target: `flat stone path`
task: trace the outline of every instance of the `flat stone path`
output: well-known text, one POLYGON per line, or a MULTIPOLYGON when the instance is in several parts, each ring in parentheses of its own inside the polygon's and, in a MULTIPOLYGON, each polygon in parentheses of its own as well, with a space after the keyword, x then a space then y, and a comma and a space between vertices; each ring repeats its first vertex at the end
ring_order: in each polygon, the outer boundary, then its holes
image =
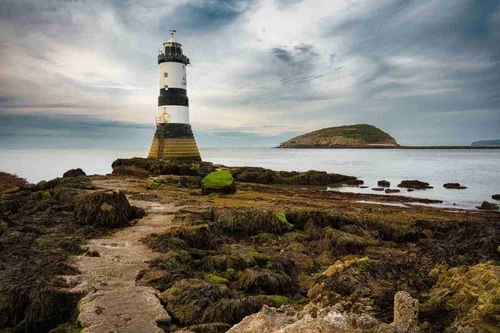
MULTIPOLYGON (((81 275, 77 276, 78 284, 75 289, 91 290, 80 302, 78 306, 80 312, 79 319, 86 332, 91 333, 115 333, 165 332, 158 325, 162 323, 168 323, 170 318, 157 297, 157 290, 144 286, 137 286, 135 281, 138 273, 148 267, 147 261, 154 259, 159 254, 152 251, 139 240, 151 233, 165 231, 171 227, 175 212, 179 209, 172 204, 156 202, 130 200, 131 204, 145 209, 146 215, 134 225, 123 229, 105 238, 90 240, 86 246, 91 250, 99 253, 100 257, 78 256, 70 263, 81 271, 81 275)), ((105 184, 98 182, 98 187, 106 187, 112 184, 105 184)))

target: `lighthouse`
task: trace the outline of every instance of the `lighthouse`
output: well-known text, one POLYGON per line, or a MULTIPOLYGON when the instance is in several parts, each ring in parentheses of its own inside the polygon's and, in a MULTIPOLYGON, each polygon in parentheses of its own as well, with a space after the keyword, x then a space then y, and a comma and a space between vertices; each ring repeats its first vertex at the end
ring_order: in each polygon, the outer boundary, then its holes
POLYGON ((183 54, 182 45, 174 39, 175 30, 171 30, 171 38, 167 41, 163 43, 163 46, 158 55, 159 75, 159 86, 158 109, 156 119, 156 128, 148 157, 166 160, 177 160, 200 161, 201 157, 191 128, 189 116, 189 100, 187 96, 187 86, 186 67, 190 62, 188 58, 183 54))

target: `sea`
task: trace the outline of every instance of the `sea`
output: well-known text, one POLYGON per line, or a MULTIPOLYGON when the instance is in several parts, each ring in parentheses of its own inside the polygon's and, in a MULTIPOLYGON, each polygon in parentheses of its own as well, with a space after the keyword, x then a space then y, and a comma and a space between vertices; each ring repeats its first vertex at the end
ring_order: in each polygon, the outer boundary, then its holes
MULTIPOLYGON (((299 171, 316 170, 353 176, 363 180, 368 188, 350 187, 329 188, 328 190, 348 192, 382 194, 372 190, 379 180, 388 180, 394 189, 403 180, 416 179, 430 183, 433 189, 408 192, 402 188, 402 193, 386 195, 402 195, 410 197, 443 200, 438 206, 474 209, 484 201, 493 201, 490 196, 500 193, 500 150, 433 149, 282 149, 264 147, 266 148, 199 148, 203 160, 227 166, 254 166, 287 171, 299 171), (468 188, 463 190, 445 189, 442 184, 455 181, 468 188)), ((82 168, 88 175, 112 173, 111 163, 118 158, 147 157, 148 148, 137 149, 32 149, 16 150, 0 149, 0 171, 12 173, 24 178, 33 183, 43 180, 48 180, 61 176, 66 171, 73 168, 82 168)))

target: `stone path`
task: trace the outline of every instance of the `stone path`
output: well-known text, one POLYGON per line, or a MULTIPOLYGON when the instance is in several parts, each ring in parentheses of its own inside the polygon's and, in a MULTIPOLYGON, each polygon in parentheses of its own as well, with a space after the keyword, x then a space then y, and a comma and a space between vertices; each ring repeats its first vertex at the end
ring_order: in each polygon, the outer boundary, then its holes
POLYGON ((100 257, 79 256, 74 258, 72 264, 83 273, 76 277, 78 285, 75 289, 81 289, 90 291, 80 302, 78 306, 80 312, 79 319, 86 332, 91 333, 115 333, 165 332, 160 327, 162 323, 168 323, 170 318, 158 299, 156 289, 144 286, 137 286, 135 280, 140 271, 147 268, 147 261, 154 259, 158 254, 152 251, 139 240, 152 232, 161 232, 171 227, 174 214, 178 209, 175 205, 156 202, 130 200, 132 205, 144 208, 147 214, 134 225, 121 230, 106 238, 90 240, 87 245, 89 250, 98 252, 100 257))

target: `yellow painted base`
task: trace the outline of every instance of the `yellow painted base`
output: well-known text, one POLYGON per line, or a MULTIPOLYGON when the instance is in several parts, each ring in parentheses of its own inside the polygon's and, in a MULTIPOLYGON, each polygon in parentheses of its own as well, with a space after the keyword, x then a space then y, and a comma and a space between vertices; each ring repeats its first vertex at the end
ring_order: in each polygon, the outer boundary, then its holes
POLYGON ((201 161, 201 157, 194 137, 190 138, 159 138, 155 135, 153 139, 149 153, 148 158, 156 158, 164 160, 184 160, 201 161))

